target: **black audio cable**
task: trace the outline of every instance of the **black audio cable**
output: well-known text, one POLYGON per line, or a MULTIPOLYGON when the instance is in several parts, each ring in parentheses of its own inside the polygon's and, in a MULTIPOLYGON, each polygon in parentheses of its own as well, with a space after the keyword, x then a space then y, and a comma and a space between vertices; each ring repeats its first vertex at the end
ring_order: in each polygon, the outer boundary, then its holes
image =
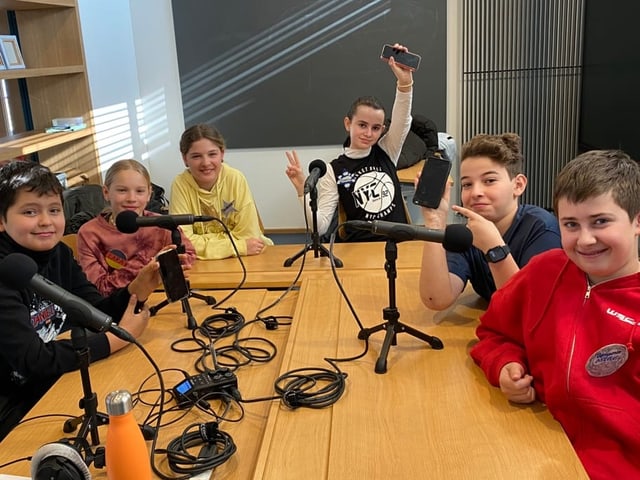
POLYGON ((173 472, 181 474, 195 475, 215 468, 227 461, 236 451, 236 446, 231 436, 227 433, 219 429, 219 423, 214 421, 202 424, 193 424, 188 426, 180 436, 170 441, 166 448, 156 452, 166 454, 169 467, 173 472), (190 452, 197 447, 201 447, 196 455, 190 452))

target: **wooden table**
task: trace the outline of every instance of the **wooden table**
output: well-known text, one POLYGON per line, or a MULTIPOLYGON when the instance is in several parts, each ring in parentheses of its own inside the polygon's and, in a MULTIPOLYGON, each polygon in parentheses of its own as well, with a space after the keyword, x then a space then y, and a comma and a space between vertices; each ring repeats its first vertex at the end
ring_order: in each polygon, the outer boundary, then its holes
MULTIPOLYGON (((398 262, 408 262, 399 270, 395 288, 400 321, 441 339, 445 348, 437 351, 407 333, 399 334, 387 357, 387 373, 377 374, 373 371, 386 331, 371 334, 369 352, 361 359, 338 364, 348 374, 345 394, 333 406, 317 410, 302 408, 290 410, 277 401, 244 404, 247 412, 241 423, 222 423, 221 428, 231 434, 238 447, 236 454, 214 472, 214 479, 392 479, 404 480, 430 478, 455 479, 527 479, 588 478, 560 426, 542 405, 518 406, 508 403, 498 389, 490 386, 467 352, 475 340, 476 321, 484 306, 473 293, 465 293, 455 306, 444 312, 433 313, 421 305, 417 289, 419 272, 407 257, 419 263, 419 244, 400 243, 398 262)), ((271 339, 279 349, 275 361, 241 368, 237 373, 240 391, 245 399, 272 395, 275 377, 296 368, 331 367, 323 359, 351 357, 363 351, 363 341, 357 338, 359 329, 321 258, 314 268, 309 267, 297 292, 291 292, 270 314, 294 313, 293 325, 269 332, 259 323, 245 333, 271 339)), ((383 269, 384 243, 369 245, 370 251, 359 246, 343 251, 345 261, 353 255, 371 268, 348 268, 340 273, 341 281, 364 326, 370 328, 383 322, 382 309, 389 306, 389 286, 383 269)), ((107 393, 120 387, 136 391, 142 380, 153 373, 149 364, 136 348, 130 347, 90 366, 93 386, 102 407, 107 393)), ((177 367, 193 372, 194 354, 176 353, 169 348, 172 341, 189 334, 178 303, 160 311, 140 340, 162 368, 177 367)), ((0 445, 0 463, 32 454, 44 443, 64 438, 61 418, 31 421, 16 428, 0 445)), ((28 416, 57 412, 80 415, 77 401, 83 395, 78 371, 63 376, 28 416)), ((239 291, 225 306, 233 305, 250 320, 261 307, 271 304, 281 292, 256 289, 239 291)), ((163 447, 189 423, 210 421, 199 412, 192 412, 178 424, 162 428, 157 446, 163 447)), ((214 312, 202 302, 191 302, 197 321, 214 312)), ((24 462, 4 469, 2 473, 28 475, 29 464, 24 462)), ((167 386, 172 386, 183 377, 166 375, 167 386)), ((104 470, 93 470, 94 478, 107 478, 104 470)), ((101 441, 105 440, 107 427, 101 427, 101 441)), ((135 411, 141 418, 145 411, 140 405, 135 411)), ((216 267, 227 261, 212 261, 216 267)))
MULTIPOLYGON (((417 273, 401 271, 397 280, 399 320, 443 340, 444 350, 433 350, 424 342, 404 333, 397 335, 397 346, 392 346, 388 356, 387 373, 375 374, 374 367, 385 331, 370 336, 370 351, 363 359, 339 364, 348 375, 346 394, 332 407, 320 410, 289 410, 273 403, 253 479, 422 479, 427 478, 450 479, 571 479, 588 478, 562 429, 542 405, 518 406, 508 403, 498 389, 489 386, 480 369, 474 365, 468 354, 480 311, 475 294, 466 295, 452 310, 435 314, 420 305, 417 292, 417 273)), ((313 365, 322 365, 324 357, 352 357, 363 350, 363 341, 357 339, 358 328, 330 278, 306 278, 302 285, 294 322, 282 365, 282 371, 313 365)), ((365 283, 355 275, 345 276, 343 285, 365 327, 373 327, 382 321, 382 308, 388 306, 388 286, 384 274, 370 273, 365 283)))
MULTIPOLYGON (((237 446, 237 451, 229 461, 216 469, 215 478, 250 478, 254 470, 270 402, 244 404, 246 412, 244 419, 238 423, 221 422, 220 428, 230 434, 237 446)), ((192 335, 185 327, 186 323, 178 302, 163 309, 150 320, 150 325, 139 340, 162 369, 181 368, 195 375, 194 363, 197 353, 176 353, 169 346, 174 340, 192 335)), ((124 388, 132 392, 137 391, 142 381, 154 372, 149 362, 135 346, 129 346, 115 354, 90 366, 92 388, 98 398, 100 411, 105 412, 105 397, 111 391, 124 388)), ((284 346, 288 337, 289 327, 282 327, 269 332, 259 322, 242 331, 242 336, 258 336, 267 338, 276 344, 278 353, 272 362, 241 367, 237 372, 238 387, 244 399, 249 399, 274 395, 273 381, 280 368, 284 346)), ((0 444, 0 464, 19 458, 33 455, 41 445, 73 435, 62 432, 64 417, 54 417, 34 420, 16 427, 0 444)), ((79 372, 71 372, 62 377, 28 415, 28 417, 57 413, 75 416, 84 413, 77 405, 83 394, 79 372)), ((272 303, 281 293, 261 290, 245 290, 237 293, 225 306, 233 306, 249 320, 255 317, 257 310, 272 303)), ((188 424, 211 421, 212 417, 194 410, 178 423, 161 429, 157 447, 164 448, 169 440, 178 436, 188 424)), ((267 314, 292 315, 298 293, 291 292, 267 314)), ((0 473, 29 476, 30 462, 22 462, 3 469, 0 473)), ((215 312, 201 302, 193 303, 193 313, 199 322, 215 312)), ((167 389, 184 378, 178 371, 163 374, 167 389)), ((143 420, 148 410, 141 404, 133 408, 139 421, 143 420)), ((106 479, 106 470, 91 468, 93 479, 106 479)), ((106 441, 106 426, 100 426, 99 433, 101 444, 106 441)), ((153 378, 145 385, 149 388, 158 388, 157 378, 153 378)), ((167 465, 160 463, 161 469, 170 475, 167 465)), ((174 418, 175 414, 167 414, 164 421, 174 418)), ((147 395, 148 400, 155 395, 147 395)))
MULTIPOLYGON (((293 283, 301 268, 302 256, 289 267, 284 267, 284 261, 294 255, 303 248, 303 245, 289 245, 269 246, 261 255, 241 257, 247 271, 247 278, 244 284, 244 288, 285 288, 293 283)), ((189 273, 191 286, 195 289, 224 289, 235 288, 242 280, 242 268, 237 257, 218 260, 197 260, 189 273)), ((369 272, 384 271, 386 242, 353 243, 340 243, 334 245, 334 253, 345 265, 337 270, 340 275, 348 271, 358 271, 364 275, 369 272)), ((398 269, 420 268, 424 242, 418 241, 398 242, 398 256, 396 264, 398 269)), ((328 257, 314 257, 314 252, 309 250, 306 254, 302 274, 297 283, 307 276, 315 276, 321 274, 331 275, 331 265, 328 257)))

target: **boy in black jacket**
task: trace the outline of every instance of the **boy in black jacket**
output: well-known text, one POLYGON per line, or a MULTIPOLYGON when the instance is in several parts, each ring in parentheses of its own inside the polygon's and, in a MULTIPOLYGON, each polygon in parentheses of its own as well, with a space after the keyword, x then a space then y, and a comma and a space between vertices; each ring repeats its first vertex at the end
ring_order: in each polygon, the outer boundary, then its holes
MULTIPOLYGON (((9 254, 18 252, 31 257, 37 264, 39 274, 103 311, 119 321, 120 326, 137 338, 148 324, 149 312, 146 308, 135 314, 136 302, 144 302, 160 282, 158 265, 155 261, 145 266, 131 284, 106 298, 101 296, 94 285, 90 283, 73 257, 72 251, 61 241, 65 226, 62 197, 62 187, 56 177, 49 169, 34 162, 13 161, 0 168, 0 261, 9 254)), ((69 340, 56 340, 57 336, 71 328, 65 312, 57 305, 28 288, 20 290, 0 280, 0 439, 1 441, 62 374, 78 368, 76 353, 69 340)), ((87 336, 92 361, 102 359, 128 344, 109 332, 87 336)))

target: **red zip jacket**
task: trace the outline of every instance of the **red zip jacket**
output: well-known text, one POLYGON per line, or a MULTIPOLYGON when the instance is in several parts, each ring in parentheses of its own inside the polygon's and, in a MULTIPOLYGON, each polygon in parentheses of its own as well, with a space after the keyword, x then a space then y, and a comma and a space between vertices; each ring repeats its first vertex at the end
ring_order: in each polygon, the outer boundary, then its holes
POLYGON ((589 286, 586 275, 559 248, 535 256, 530 263, 494 294, 477 330, 479 341, 471 351, 472 358, 483 369, 491 385, 499 386, 499 372, 505 364, 513 361, 521 362, 533 377, 536 394, 563 427, 591 479, 640 478, 640 327, 640 273, 589 286), (616 370, 601 376, 594 376, 603 370, 612 370, 611 365, 627 351, 629 359, 616 370), (602 349, 609 345, 617 352, 612 356, 602 349))

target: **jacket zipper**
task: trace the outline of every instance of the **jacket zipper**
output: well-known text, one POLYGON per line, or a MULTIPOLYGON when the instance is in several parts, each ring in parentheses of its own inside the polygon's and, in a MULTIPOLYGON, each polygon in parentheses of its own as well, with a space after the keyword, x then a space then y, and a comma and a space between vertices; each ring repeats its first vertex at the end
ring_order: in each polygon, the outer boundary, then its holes
MULTIPOLYGON (((573 358, 575 348, 576 336, 576 327, 574 324, 574 330, 568 365, 566 376, 566 389, 568 394, 570 388, 570 375, 573 358)), ((587 288, 584 297, 583 306, 585 305, 590 296, 591 289, 592 287, 591 283, 587 280, 587 288)))

